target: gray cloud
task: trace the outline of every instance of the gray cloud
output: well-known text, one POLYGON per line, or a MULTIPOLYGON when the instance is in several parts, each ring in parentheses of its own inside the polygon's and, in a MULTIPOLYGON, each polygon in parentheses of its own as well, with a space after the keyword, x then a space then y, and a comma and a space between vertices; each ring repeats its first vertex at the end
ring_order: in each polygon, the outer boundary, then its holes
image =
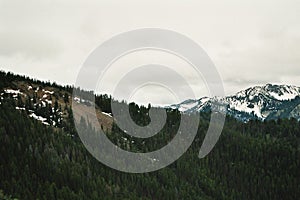
POLYGON ((6 56, 11 57, 16 56, 20 54, 27 58, 42 59, 54 59, 62 53, 62 47, 59 41, 42 33, 38 33, 14 32, 2 31, 4 32, 0 32, 1 37, 0 38, 0 56, 6 56))
MULTIPOLYGON (((174 30, 188 36, 202 46, 215 63, 224 81, 226 93, 230 94, 249 86, 268 83, 280 83, 300 85, 300 26, 299 22, 300 14, 300 2, 291 0, 267 1, 243 1, 231 0, 224 2, 215 0, 207 1, 190 0, 185 2, 171 0, 161 1, 156 0, 148 1, 129 0, 123 1, 112 0, 90 1, 79 0, 69 1, 48 0, 44 1, 31 0, 27 1, 15 0, 6 1, 0 0, 0 64, 2 69, 32 76, 45 80, 53 80, 62 84, 74 84, 79 68, 91 51, 104 41, 112 36, 125 31, 145 27, 156 27, 174 30)), ((160 102, 167 103, 171 98, 161 98, 161 95, 156 95, 162 90, 152 89, 150 96, 160 98, 160 102)), ((198 81, 190 79, 193 84, 203 87, 198 81)), ((176 81, 170 80, 173 85, 177 84, 176 81)), ((182 90, 181 85, 176 86, 182 90)))

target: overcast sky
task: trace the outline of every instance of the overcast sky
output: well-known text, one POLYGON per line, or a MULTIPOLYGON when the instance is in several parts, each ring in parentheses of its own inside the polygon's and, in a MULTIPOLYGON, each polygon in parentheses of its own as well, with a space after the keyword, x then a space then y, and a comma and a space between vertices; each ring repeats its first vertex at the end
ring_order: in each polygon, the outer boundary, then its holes
MULTIPOLYGON (((61 84, 74 84, 80 67, 93 49, 114 35, 131 30, 146 27, 154 27, 172 30, 187 36, 196 42, 204 49, 215 64, 223 80, 226 94, 231 94, 251 86, 269 83, 279 83, 296 85, 300 86, 300 0, 268 0, 226 1, 212 0, 208 1, 190 0, 151 0, 147 1, 139 0, 99 0, 95 1, 85 0, 78 1, 48 0, 44 1, 36 0, 0 0, 0 69, 41 79, 55 81, 61 84)), ((103 92, 110 92, 109 87, 117 82, 121 65, 123 72, 128 67, 152 63, 163 63, 173 66, 178 69, 186 69, 178 59, 161 52, 145 52, 142 54, 136 53, 120 60, 106 77, 103 88, 103 92)), ((163 89, 152 86, 135 92, 133 100, 140 102, 153 101, 159 104, 175 103, 177 99, 163 89)), ((183 70, 196 92, 197 97, 206 95, 207 91, 200 77, 194 77, 192 71, 183 70)))

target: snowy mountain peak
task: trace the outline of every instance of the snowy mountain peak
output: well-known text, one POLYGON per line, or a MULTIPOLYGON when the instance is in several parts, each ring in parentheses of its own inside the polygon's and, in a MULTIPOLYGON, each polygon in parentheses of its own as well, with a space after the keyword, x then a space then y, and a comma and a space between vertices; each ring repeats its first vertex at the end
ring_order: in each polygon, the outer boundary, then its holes
POLYGON ((258 119, 262 120, 269 119, 275 119, 283 117, 285 118, 294 117, 300 119, 300 88, 295 86, 285 85, 267 84, 263 86, 257 86, 246 89, 239 92, 234 95, 229 96, 221 98, 212 98, 204 97, 197 100, 187 100, 179 104, 173 105, 169 108, 177 109, 181 112, 188 113, 194 112, 198 112, 210 110, 213 101, 219 101, 220 103, 227 104, 227 113, 232 116, 242 121, 248 121, 252 119, 258 119))
POLYGON ((179 104, 174 104, 168 107, 168 108, 177 109, 181 112, 194 112, 195 109, 199 110, 199 111, 203 109, 207 102, 211 100, 210 99, 209 97, 203 97, 197 100, 190 99, 186 100, 179 104))
POLYGON ((233 95, 239 98, 246 97, 247 97, 251 100, 255 97, 263 96, 275 99, 280 101, 291 100, 295 98, 300 95, 300 88, 295 86, 283 85, 268 84, 264 86, 257 86, 246 89, 239 92, 235 95, 233 95))

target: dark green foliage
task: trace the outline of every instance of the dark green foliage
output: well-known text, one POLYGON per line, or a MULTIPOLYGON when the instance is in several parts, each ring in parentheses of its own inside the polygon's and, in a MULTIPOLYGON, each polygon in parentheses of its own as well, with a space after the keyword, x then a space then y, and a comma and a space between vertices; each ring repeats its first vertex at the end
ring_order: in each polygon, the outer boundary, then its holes
MULTIPOLYGON (((202 140, 208 125, 209 114, 203 114, 198 136, 189 151, 177 161, 168 167, 156 172, 144 174, 126 174, 111 169, 96 161, 86 150, 77 138, 64 131, 54 131, 51 127, 47 127, 36 121, 28 118, 25 113, 21 113, 17 111, 7 103, 1 105, 0 116, 0 172, 1 178, 0 187, 5 193, 21 199, 141 199, 297 199, 300 194, 299 182, 300 178, 299 169, 300 156, 299 151, 299 123, 294 120, 287 120, 264 122, 252 121, 247 124, 239 123, 232 119, 228 119, 222 136, 213 151, 205 158, 200 160, 197 156, 202 140)), ((140 145, 136 144, 132 149, 139 150, 140 145)), ((157 139, 157 143, 165 142, 157 139)), ((174 113, 173 118, 178 114, 174 113)))

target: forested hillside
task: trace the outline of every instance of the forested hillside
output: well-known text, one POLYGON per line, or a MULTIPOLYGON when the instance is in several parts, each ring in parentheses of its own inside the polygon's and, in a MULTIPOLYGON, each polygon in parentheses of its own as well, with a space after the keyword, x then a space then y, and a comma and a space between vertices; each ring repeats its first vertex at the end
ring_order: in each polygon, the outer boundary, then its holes
MULTIPOLYGON (((0 89, 2 94, 0 103, 0 198, 7 199, 150 199, 300 199, 300 123, 294 119, 284 119, 265 121, 250 121, 246 124, 229 117, 227 118, 221 137, 212 152, 206 158, 198 159, 198 153, 209 124, 210 112, 202 113, 197 136, 189 150, 178 160, 164 169, 154 172, 142 174, 127 174, 112 169, 102 164, 90 155, 83 145, 76 132, 73 122, 73 115, 70 106, 72 87, 64 87, 51 83, 46 83, 11 74, 1 73, 0 89), (28 92, 28 84, 35 88, 40 87, 41 93, 28 92), (47 96, 48 104, 42 104, 45 91, 55 92, 47 96), (26 95, 10 93, 8 89, 21 92, 26 95), (32 113, 44 119, 33 117, 32 113)), ((178 127, 180 113, 176 110, 168 109, 168 119, 165 127, 157 136, 150 140, 145 140, 129 137, 116 126, 111 118, 103 113, 110 113, 110 104, 111 98, 106 95, 96 96, 96 105, 99 109, 99 120, 110 139, 124 149, 129 149, 136 152, 150 150, 163 146, 172 139, 178 127)), ((132 103, 130 109, 133 119, 140 125, 147 124, 149 120, 148 113, 149 107, 138 106, 132 103)))

